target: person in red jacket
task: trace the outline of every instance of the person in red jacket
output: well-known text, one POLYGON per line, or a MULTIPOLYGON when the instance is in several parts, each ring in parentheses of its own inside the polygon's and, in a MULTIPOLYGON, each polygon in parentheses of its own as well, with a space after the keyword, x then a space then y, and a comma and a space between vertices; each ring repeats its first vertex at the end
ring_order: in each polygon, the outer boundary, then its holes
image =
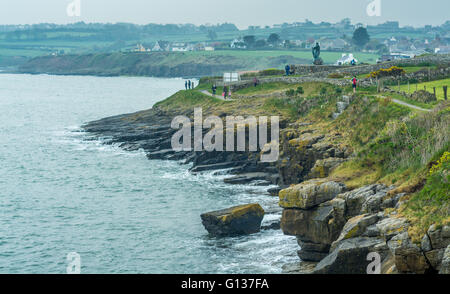
POLYGON ((353 92, 356 93, 357 83, 357 79, 355 75, 352 80, 352 82, 353 92))

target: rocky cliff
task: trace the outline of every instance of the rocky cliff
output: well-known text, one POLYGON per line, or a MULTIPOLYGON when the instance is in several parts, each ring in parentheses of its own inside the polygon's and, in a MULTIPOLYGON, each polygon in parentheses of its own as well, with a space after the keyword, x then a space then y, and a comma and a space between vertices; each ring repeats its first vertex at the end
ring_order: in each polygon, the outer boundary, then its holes
POLYGON ((279 203, 282 208, 281 228, 285 234, 296 236, 299 244, 298 258, 309 263, 307 273, 364 273, 370 272, 391 273, 449 273, 450 234, 448 190, 450 153, 446 152, 448 148, 449 121, 448 102, 444 103, 431 112, 424 114, 411 114, 411 110, 394 104, 391 100, 361 95, 351 97, 335 93, 323 94, 308 98, 303 97, 291 98, 256 97, 226 102, 211 98, 196 91, 183 91, 145 111, 108 118, 86 124, 83 129, 129 150, 144 149, 149 159, 179 160, 185 163, 192 163, 191 172, 226 169, 235 176, 227 179, 229 184, 242 184, 256 181, 260 184, 277 184, 281 188, 270 191, 279 196, 279 203), (193 107, 201 106, 205 115, 214 114, 223 119, 228 115, 280 115, 280 157, 275 163, 263 163, 259 161, 260 152, 238 152, 174 151, 171 147, 171 138, 175 131, 171 127, 171 119, 177 115, 193 116, 193 107))

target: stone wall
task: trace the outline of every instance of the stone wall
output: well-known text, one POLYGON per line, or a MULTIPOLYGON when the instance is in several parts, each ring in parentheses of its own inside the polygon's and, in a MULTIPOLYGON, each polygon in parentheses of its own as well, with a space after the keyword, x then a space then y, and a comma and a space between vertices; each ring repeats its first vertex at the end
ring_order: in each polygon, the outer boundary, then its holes
POLYGON ((325 65, 290 65, 292 73, 296 75, 316 74, 333 72, 344 68, 348 68, 349 66, 326 65, 325 65))
POLYGON ((295 74, 306 74, 309 68, 313 68, 317 67, 317 69, 310 69, 312 74, 317 77, 327 77, 331 73, 347 73, 351 75, 357 75, 364 74, 381 69, 386 69, 391 67, 400 65, 419 66, 424 63, 428 63, 436 65, 442 65, 446 66, 450 65, 450 54, 444 54, 440 55, 429 55, 421 57, 410 59, 406 59, 398 60, 376 64, 370 65, 344 66, 320 66, 298 65, 290 65, 295 74))

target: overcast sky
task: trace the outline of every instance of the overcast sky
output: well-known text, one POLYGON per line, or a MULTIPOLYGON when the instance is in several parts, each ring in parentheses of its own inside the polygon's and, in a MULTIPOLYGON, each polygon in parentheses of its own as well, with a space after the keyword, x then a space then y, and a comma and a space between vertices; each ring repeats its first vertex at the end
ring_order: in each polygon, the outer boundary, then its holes
POLYGON ((139 24, 156 23, 176 23, 213 24, 227 22, 235 23, 239 28, 245 28, 251 25, 269 25, 287 22, 303 21, 308 19, 314 22, 326 21, 331 22, 336 22, 346 17, 351 18, 353 22, 361 22, 367 24, 374 24, 391 20, 399 20, 401 26, 407 25, 422 26, 426 24, 439 25, 450 19, 450 0, 302 0, 0 0, 0 24, 29 24, 45 22, 54 23, 68 23, 80 21, 91 22, 130 22, 139 24), (67 5, 74 1, 81 1, 81 17, 69 17, 66 11, 67 5), (381 1, 381 16, 368 16, 366 8, 371 1, 381 1))

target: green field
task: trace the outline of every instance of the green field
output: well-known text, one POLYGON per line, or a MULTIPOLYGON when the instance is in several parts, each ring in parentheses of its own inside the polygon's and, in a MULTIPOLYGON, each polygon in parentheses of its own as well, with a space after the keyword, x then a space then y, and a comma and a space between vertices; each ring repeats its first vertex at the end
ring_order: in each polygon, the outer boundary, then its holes
MULTIPOLYGON (((188 52, 187 54, 206 56, 229 56, 250 58, 267 57, 272 57, 291 56, 295 58, 305 59, 307 61, 312 61, 312 54, 310 50, 277 50, 269 51, 257 50, 253 51, 241 50, 217 50, 215 51, 208 51, 188 52)), ((321 57, 325 63, 333 64, 342 56, 342 52, 337 52, 321 51, 321 57)), ((354 55, 359 62, 370 63, 375 63, 378 56, 377 54, 367 53, 355 53, 354 55)))
MULTIPOLYGON (((447 86, 450 87, 450 78, 446 79, 415 84, 410 84, 410 86, 406 85, 402 85, 400 86, 400 90, 405 92, 408 93, 412 93, 416 91, 416 84, 418 90, 424 90, 426 86, 426 91, 432 93, 434 92, 433 87, 437 88, 436 89, 436 96, 438 100, 442 100, 444 99, 444 95, 443 86, 447 86)), ((449 97, 450 93, 447 94, 449 97)))

